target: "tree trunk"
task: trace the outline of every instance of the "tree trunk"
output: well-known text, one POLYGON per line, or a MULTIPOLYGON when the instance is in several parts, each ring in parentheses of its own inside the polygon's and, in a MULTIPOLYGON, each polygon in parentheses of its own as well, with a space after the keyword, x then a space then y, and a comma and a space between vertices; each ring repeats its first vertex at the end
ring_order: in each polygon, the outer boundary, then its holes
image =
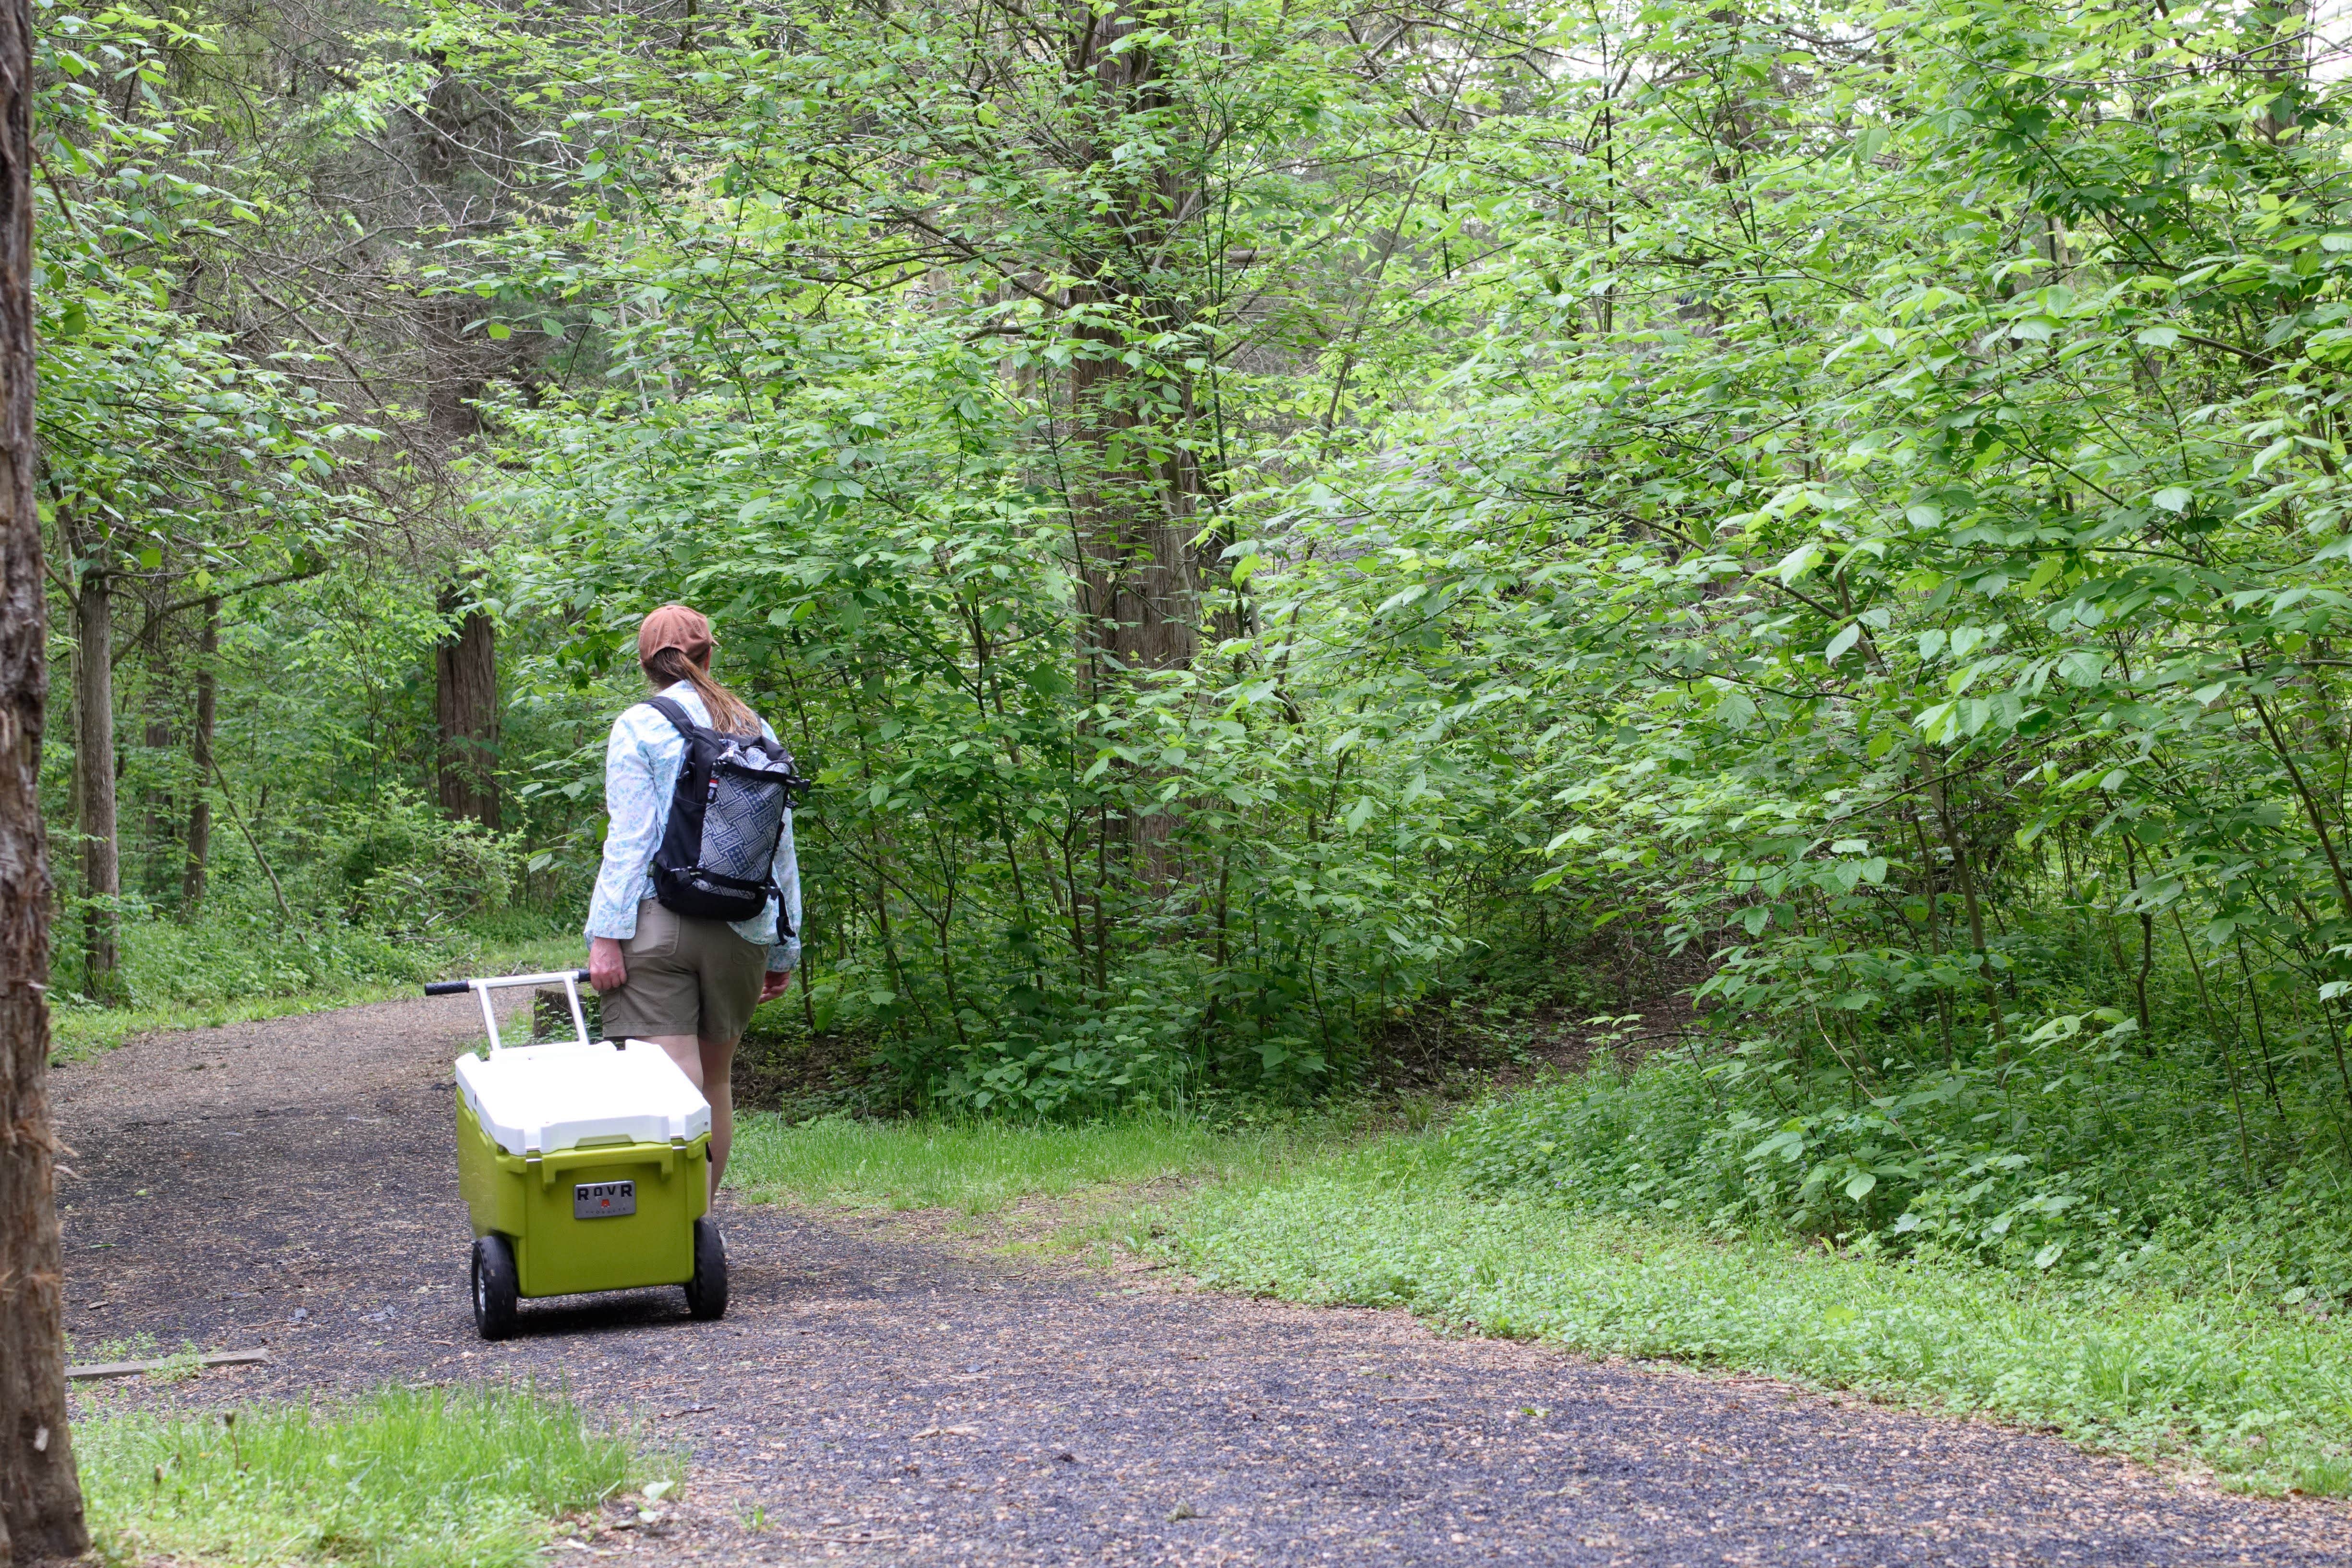
MULTIPOLYGON (((177 860, 178 815, 176 793, 168 781, 159 781, 152 766, 142 791, 142 815, 136 847, 139 867, 131 879, 142 891, 162 883, 165 860, 177 860)), ((156 761, 167 757, 173 747, 173 729, 169 717, 151 712, 142 724, 142 747, 156 761)), ((162 684, 171 676, 168 665, 158 669, 156 685, 148 691, 151 704, 170 700, 173 689, 162 684)))
MULTIPOLYGON (((1132 141, 1130 117, 1157 115, 1171 107, 1155 50, 1134 37, 1147 24, 1143 14, 1116 5, 1072 8, 1066 66, 1074 100, 1096 119, 1073 142, 1074 162, 1117 185, 1116 214, 1064 260, 1068 276, 1100 280, 1069 288, 1066 298, 1078 322, 1068 380, 1076 473, 1069 489, 1083 688, 1100 697, 1150 672, 1188 667, 1199 654, 1205 614, 1204 586, 1219 570, 1213 549, 1207 558, 1194 546, 1207 488, 1195 449, 1202 418, 1189 388, 1138 372, 1127 361, 1136 343, 1183 329, 1192 308, 1159 291, 1157 279, 1171 236, 1199 210, 1199 191, 1172 152, 1161 167, 1125 173, 1113 167, 1112 149, 1132 141)), ((1165 893, 1176 877, 1171 844, 1176 816, 1166 810, 1121 819, 1119 858, 1152 893, 1165 893)))
POLYGON ((77 815, 87 904, 84 919, 84 995, 102 1003, 116 1000, 120 991, 118 906, 120 884, 116 763, 111 676, 111 580, 102 567, 85 572, 74 604, 78 634, 75 678, 77 815))
MULTIPOLYGON (((1196 418, 1189 396, 1172 407, 1160 398, 1166 384, 1148 382, 1125 363, 1130 336, 1178 329, 1186 315, 1177 302, 1152 295, 1150 256, 1197 208, 1199 195, 1173 166, 1130 177, 1118 216, 1096 242, 1101 253, 1066 258, 1072 275, 1105 281, 1070 290, 1070 306, 1097 319, 1076 334, 1087 346, 1070 365, 1071 416, 1091 471, 1079 475, 1071 498, 1077 539, 1080 611, 1087 624, 1089 664, 1094 678, 1187 666, 1199 650, 1203 570, 1192 544, 1203 488, 1199 466, 1186 439, 1196 418)), ((1153 48, 1127 45, 1144 22, 1116 5, 1075 9, 1068 69, 1075 92, 1101 118, 1076 149, 1079 160, 1098 165, 1129 133, 1121 120, 1169 107, 1153 48)))
POLYGON ((1977 888, 1966 844, 1949 806, 1945 779, 1931 768, 1925 774, 1928 796, 1941 823, 1968 920, 1976 970, 1983 986, 1997 1041, 1996 1065, 2006 1068, 2009 1039, 1996 978, 1990 961, 1977 888))
MULTIPOLYGON (((494 624, 484 610, 467 609, 455 632, 436 646, 436 712, 439 742, 438 794, 443 810, 496 830, 499 826, 500 808, 496 774, 499 718, 494 624)), ((445 615, 455 614, 471 595, 467 588, 454 583, 442 590, 439 605, 445 615)))
POLYGON ((199 660, 195 682, 195 714, 191 743, 191 760, 195 779, 187 827, 181 904, 182 919, 193 922, 198 915, 206 889, 211 825, 210 800, 216 715, 215 665, 221 601, 217 595, 206 599, 198 646, 199 660))
POLYGON ((27 0, 0 0, 0 1563, 80 1554, 89 1545, 79 1480, 68 1430, 61 1307, 61 1252, 55 1207, 55 1142, 48 1124, 46 1088, 49 1042, 46 999, 51 893, 38 792, 47 684, 45 581, 36 493, 30 162, 30 9, 27 0))

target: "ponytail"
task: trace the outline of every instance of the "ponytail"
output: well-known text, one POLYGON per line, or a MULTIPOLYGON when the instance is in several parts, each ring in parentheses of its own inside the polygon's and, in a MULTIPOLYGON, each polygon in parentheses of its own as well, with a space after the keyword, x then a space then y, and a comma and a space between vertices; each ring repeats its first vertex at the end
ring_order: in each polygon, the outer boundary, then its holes
POLYGON ((662 688, 682 680, 690 684, 710 714, 713 727, 726 734, 758 735, 761 727, 757 716, 734 695, 710 676, 705 664, 698 664, 678 647, 659 648, 641 664, 649 681, 662 688))

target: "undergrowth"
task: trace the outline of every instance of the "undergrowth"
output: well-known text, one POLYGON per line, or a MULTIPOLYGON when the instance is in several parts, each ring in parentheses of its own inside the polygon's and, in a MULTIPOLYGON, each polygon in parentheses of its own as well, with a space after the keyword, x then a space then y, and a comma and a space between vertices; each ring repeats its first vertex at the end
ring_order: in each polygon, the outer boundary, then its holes
POLYGON ((1880 1062, 1865 1075, 1801 1068, 1786 1045, 1760 1040, 1710 1055, 1667 1052, 1621 1071, 1610 1065, 1479 1106, 1460 1118, 1446 1145, 1468 1192, 1497 1198, 1524 1197, 1696 1228, 1728 1239, 1754 1231, 1826 1241, 1847 1252, 1968 1264, 2084 1287, 2223 1291, 2263 1304, 2333 1312, 2352 1299, 2352 1191, 2337 1106, 2324 1092, 2257 1099, 2242 1125, 2193 1042, 2152 1058, 2094 1038, 2064 1017, 2021 1042, 2007 1061, 1880 1062))
POLYGON ((53 993, 51 1019, 56 1057, 70 1060, 110 1049, 134 1036, 156 1031, 209 1027, 415 995, 425 980, 464 975, 508 973, 576 966, 584 960, 584 943, 572 922, 532 912, 514 912, 440 931, 430 940, 397 941, 345 925, 290 926, 258 919, 218 919, 186 927, 159 918, 124 925, 122 945, 129 1000, 122 1006, 101 1007, 68 994, 53 993))

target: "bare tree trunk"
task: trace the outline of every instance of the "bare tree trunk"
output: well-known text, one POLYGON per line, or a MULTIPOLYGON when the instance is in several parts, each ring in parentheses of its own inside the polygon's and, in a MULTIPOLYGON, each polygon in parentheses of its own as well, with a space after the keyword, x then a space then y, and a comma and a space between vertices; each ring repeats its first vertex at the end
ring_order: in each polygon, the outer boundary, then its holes
POLYGON ((49 1128, 45 1088, 50 1040, 46 1003, 51 893, 38 793, 46 699, 46 594, 36 490, 30 162, 30 10, 27 0, 0 0, 0 1563, 80 1554, 89 1545, 78 1475, 68 1430, 61 1312, 61 1253, 55 1206, 55 1141, 49 1128))
MULTIPOLYGON (((438 793, 442 809, 496 830, 499 825, 500 808, 496 772, 499 717, 494 625, 487 613, 478 608, 467 610, 456 631, 436 647, 436 711, 439 741, 438 793)), ((456 583, 443 589, 439 605, 445 614, 454 613, 471 596, 468 590, 456 583)))
POLYGON ((197 917, 205 894, 211 828, 210 791, 216 717, 216 660, 221 601, 217 595, 206 599, 198 646, 199 660, 196 676, 194 727, 191 738, 191 758, 195 781, 187 825, 181 904, 182 919, 191 921, 197 917))
POLYGON ((111 580, 102 567, 84 573, 75 602, 78 639, 75 674, 77 815, 87 905, 84 917, 84 995, 101 1002, 114 1001, 120 993, 119 934, 120 857, 111 665, 111 580))

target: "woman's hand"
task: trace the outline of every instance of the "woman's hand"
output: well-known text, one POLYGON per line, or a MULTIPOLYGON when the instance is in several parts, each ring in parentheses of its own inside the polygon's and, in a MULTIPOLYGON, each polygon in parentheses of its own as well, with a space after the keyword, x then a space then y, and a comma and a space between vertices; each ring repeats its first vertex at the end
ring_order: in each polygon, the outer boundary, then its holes
POLYGON ((783 995, 791 987, 795 970, 771 970, 766 972, 759 999, 761 1004, 774 999, 783 995))
POLYGON ((599 993, 618 990, 625 986, 628 977, 619 939, 600 936, 592 938, 590 944, 590 984, 599 993))

